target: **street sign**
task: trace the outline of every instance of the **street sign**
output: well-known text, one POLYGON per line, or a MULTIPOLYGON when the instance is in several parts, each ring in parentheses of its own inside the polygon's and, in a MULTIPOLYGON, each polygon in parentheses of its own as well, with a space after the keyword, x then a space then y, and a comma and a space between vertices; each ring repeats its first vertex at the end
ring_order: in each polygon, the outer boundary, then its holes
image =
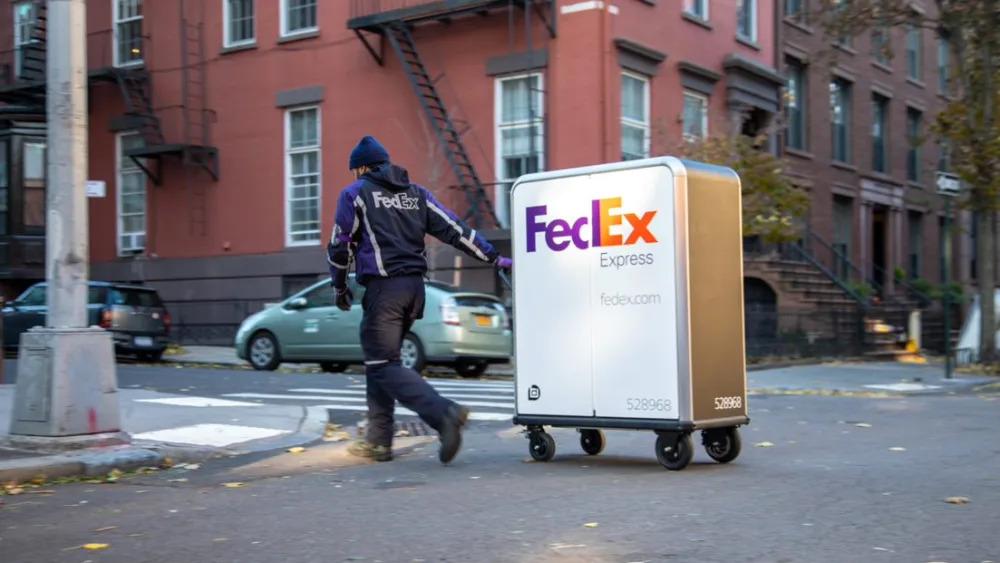
POLYGON ((954 174, 942 172, 938 172, 936 182, 939 195, 949 196, 953 197, 959 195, 961 186, 960 178, 954 174))
POLYGON ((102 198, 106 197, 106 181, 87 181, 87 198, 102 198))

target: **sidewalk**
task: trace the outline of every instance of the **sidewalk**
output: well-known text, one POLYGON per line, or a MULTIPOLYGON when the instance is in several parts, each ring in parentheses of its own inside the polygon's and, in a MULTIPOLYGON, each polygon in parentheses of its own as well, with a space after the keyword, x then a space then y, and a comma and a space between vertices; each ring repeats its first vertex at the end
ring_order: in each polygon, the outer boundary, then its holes
POLYGON ((29 480, 42 473, 49 478, 76 475, 99 475, 116 468, 123 470, 160 465, 168 456, 175 462, 190 462, 221 455, 229 455, 284 448, 313 441, 322 435, 327 416, 325 410, 293 405, 272 405, 229 400, 166 394, 142 390, 118 389, 123 431, 131 435, 131 445, 98 447, 75 451, 40 453, 1 448, 7 442, 14 395, 14 385, 0 385, 0 482, 29 480))
POLYGON ((907 395, 912 394, 938 394, 952 392, 969 391, 979 386, 1000 382, 1000 378, 956 373, 952 379, 945 379, 943 366, 885 362, 827 362, 829 363, 752 371, 748 372, 748 385, 750 393, 759 394, 829 394, 834 395, 869 394, 907 395))

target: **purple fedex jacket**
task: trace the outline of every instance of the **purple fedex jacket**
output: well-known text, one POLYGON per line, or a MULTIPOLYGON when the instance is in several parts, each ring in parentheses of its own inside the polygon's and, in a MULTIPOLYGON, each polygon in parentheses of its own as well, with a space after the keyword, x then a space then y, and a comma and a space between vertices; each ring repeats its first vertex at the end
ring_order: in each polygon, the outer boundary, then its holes
POLYGON ((407 170, 392 164, 383 164, 346 188, 339 197, 333 233, 327 250, 333 287, 344 288, 352 259, 355 263, 359 283, 366 284, 370 279, 427 273, 424 239, 425 234, 429 234, 484 262, 495 262, 499 255, 491 244, 462 222, 456 215, 439 203, 425 187, 410 183, 407 170))

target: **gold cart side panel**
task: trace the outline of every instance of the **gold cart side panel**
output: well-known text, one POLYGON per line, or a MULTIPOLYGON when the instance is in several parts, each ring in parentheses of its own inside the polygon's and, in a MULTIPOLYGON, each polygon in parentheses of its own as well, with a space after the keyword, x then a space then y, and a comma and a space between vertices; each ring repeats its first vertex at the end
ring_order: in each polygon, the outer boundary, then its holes
POLYGON ((739 178, 731 169, 684 161, 688 176, 688 225, 689 265, 688 272, 693 420, 697 422, 746 416, 746 391, 743 292, 742 212, 739 178))

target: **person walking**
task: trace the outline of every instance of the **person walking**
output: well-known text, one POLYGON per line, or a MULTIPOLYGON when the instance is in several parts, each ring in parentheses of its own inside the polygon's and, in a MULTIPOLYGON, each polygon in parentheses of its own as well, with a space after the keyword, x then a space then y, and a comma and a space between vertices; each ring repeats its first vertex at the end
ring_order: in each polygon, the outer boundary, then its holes
POLYGON ((446 464, 453 460, 461 447, 462 431, 470 413, 467 408, 443 397, 416 372, 401 365, 400 352, 402 341, 416 319, 422 318, 425 300, 424 277, 426 273, 425 235, 429 234, 477 259, 505 269, 512 268, 512 260, 500 255, 492 245, 436 200, 428 189, 410 182, 407 170, 390 162, 388 151, 373 137, 366 135, 350 153, 349 166, 356 180, 339 195, 334 227, 327 251, 336 304, 342 310, 350 310, 354 297, 347 284, 348 272, 353 261, 358 282, 366 288, 362 301, 363 311, 360 333, 365 362, 368 423, 365 439, 356 442, 348 448, 352 454, 382 461, 391 461, 395 401, 417 413, 423 421, 438 432, 440 441, 439 460, 446 464))

